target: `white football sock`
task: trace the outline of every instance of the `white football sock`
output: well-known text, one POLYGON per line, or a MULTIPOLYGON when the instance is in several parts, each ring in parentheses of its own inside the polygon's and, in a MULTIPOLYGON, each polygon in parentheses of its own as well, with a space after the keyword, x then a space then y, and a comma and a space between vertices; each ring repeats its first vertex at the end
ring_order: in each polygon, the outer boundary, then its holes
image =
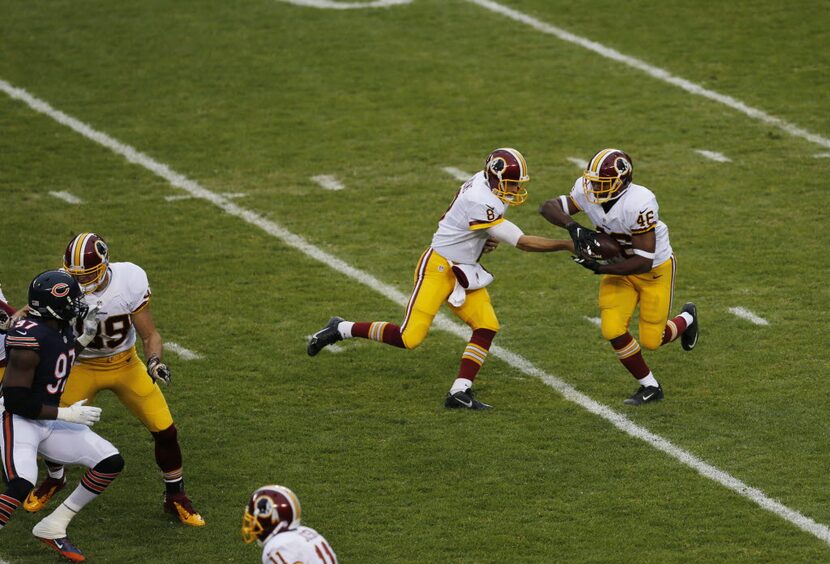
POLYGON ((647 376, 639 380, 640 385, 648 387, 659 387, 659 384, 651 371, 647 376))
POLYGON ((456 378, 450 390, 450 395, 454 394, 458 392, 465 392, 471 388, 472 383, 469 379, 463 378, 456 378))
POLYGON ((352 333, 351 333, 354 322, 347 321, 343 321, 338 324, 337 328, 342 338, 345 339, 352 338, 352 333))
POLYGON ((56 539, 66 537, 66 529, 69 523, 76 513, 70 509, 63 503, 49 515, 36 524, 32 531, 35 536, 48 539, 56 539))
POLYGON ((690 313, 686 312, 683 312, 678 316, 681 317, 686 321, 688 327, 694 320, 690 313))

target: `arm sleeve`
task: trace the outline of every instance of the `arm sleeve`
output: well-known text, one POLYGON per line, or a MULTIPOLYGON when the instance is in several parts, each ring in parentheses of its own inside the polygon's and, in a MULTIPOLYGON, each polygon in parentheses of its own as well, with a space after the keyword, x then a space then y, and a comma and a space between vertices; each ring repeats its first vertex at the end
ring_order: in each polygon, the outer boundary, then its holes
POLYGON ((515 247, 520 239, 524 234, 520 228, 508 220, 505 219, 498 224, 487 228, 488 234, 498 241, 510 244, 515 247))

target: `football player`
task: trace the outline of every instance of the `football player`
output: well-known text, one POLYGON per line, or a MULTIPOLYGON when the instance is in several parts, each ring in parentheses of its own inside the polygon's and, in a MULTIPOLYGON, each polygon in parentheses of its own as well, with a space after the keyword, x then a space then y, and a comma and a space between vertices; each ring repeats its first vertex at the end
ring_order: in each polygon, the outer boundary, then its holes
POLYGON ((672 304, 676 263, 669 240, 669 230, 659 217, 659 207, 654 194, 646 187, 633 183, 633 167, 631 158, 621 150, 609 148, 600 151, 591 158, 582 177, 577 179, 569 194, 544 202, 539 211, 548 221, 569 231, 577 252, 575 262, 601 276, 599 294, 602 336, 610 342, 619 360, 638 381, 640 387, 623 403, 638 405, 663 399, 664 391, 643 358, 640 344, 651 351, 680 337, 683 349, 689 351, 695 347, 699 335, 697 310, 694 303, 686 303, 678 316, 668 319, 672 304), (571 216, 581 211, 585 213, 598 231, 612 235, 622 246, 625 254, 622 260, 604 264, 597 260, 595 232, 574 221, 571 216), (639 344, 629 331, 629 321, 639 302, 639 344))
POLYGON ((300 525, 301 517, 301 508, 298 498, 287 486, 269 485, 257 489, 248 500, 243 517, 242 538, 247 545, 255 541, 263 547, 262 558, 263 564, 337 564, 337 557, 324 537, 312 528, 300 525))
POLYGON ((78 351, 91 341, 97 329, 98 308, 88 309, 79 284, 63 271, 46 271, 35 278, 29 286, 27 314, 9 329, 5 345, 8 361, 2 390, 5 406, 0 408, 0 456, 7 488, 0 498, 0 530, 6 525, 13 513, 34 487, 37 477, 37 455, 65 464, 79 464, 89 467, 78 486, 58 508, 35 526, 32 532, 38 539, 71 561, 82 562, 85 556, 67 537, 66 529, 77 512, 103 492, 122 470, 125 461, 113 445, 89 429, 100 417, 101 409, 85 405, 83 399, 67 407, 58 406, 78 351), (83 332, 76 340, 71 324, 76 319, 81 321, 83 332))
POLYGON ((308 344, 307 353, 313 357, 324 347, 343 339, 357 337, 373 340, 404 349, 413 349, 422 343, 441 305, 447 301, 452 312, 471 327, 472 335, 462 355, 459 370, 444 402, 446 408, 486 409, 491 406, 473 397, 472 385, 487 356, 493 340, 500 327, 486 287, 494 278, 479 262, 481 255, 503 242, 522 250, 532 252, 573 251, 572 242, 524 234, 521 229, 504 217, 508 207, 522 205, 528 196, 525 186, 529 179, 526 161, 520 152, 511 148, 501 148, 490 153, 486 159, 484 169, 473 176, 460 187, 448 209, 440 219, 431 244, 422 254, 414 272, 414 287, 401 325, 381 321, 371 322, 350 322, 334 316, 325 327, 313 334, 308 344))
POLYGON ((2 383, 4 376, 4 370, 7 363, 4 344, 6 334, 13 322, 12 316, 13 316, 16 310, 7 303, 5 295, 4 295, 1 286, 0 288, 0 384, 2 383))
MULTIPOLYGON (((188 526, 205 526, 205 520, 194 508, 184 489, 181 451, 171 413, 159 385, 169 385, 172 373, 162 361, 162 340, 155 326, 150 308, 151 291, 145 270, 130 262, 110 262, 108 246, 101 237, 93 233, 80 233, 68 243, 64 257, 64 269, 80 284, 88 303, 101 303, 101 312, 96 336, 81 354, 62 398, 62 405, 69 405, 83 399, 93 402, 99 390, 111 390, 151 433, 155 444, 155 460, 161 470, 165 486, 163 508, 188 526), (135 345, 137 334, 141 337, 146 364, 138 357, 135 345)), ((23 507, 30 512, 39 511, 66 483, 63 467, 47 462, 48 477, 27 499, 23 507)))

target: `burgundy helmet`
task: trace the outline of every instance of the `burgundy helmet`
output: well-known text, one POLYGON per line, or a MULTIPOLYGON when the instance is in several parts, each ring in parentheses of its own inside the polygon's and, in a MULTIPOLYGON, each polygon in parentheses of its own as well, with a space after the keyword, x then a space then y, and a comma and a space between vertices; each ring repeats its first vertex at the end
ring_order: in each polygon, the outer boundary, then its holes
POLYGON ((595 203, 603 203, 619 198, 632 182, 633 176, 633 166, 632 161, 628 154, 618 149, 608 148, 596 153, 590 160, 583 174, 583 189, 589 201, 595 203))
POLYGON ((104 281, 109 263, 108 247, 104 239, 94 233, 81 233, 73 238, 66 247, 64 258, 64 269, 76 279, 85 293, 91 293, 98 289, 104 281))
POLYGON ((484 171, 490 188, 499 199, 511 206, 518 206, 525 202, 528 194, 523 185, 530 180, 525 159, 518 150, 510 148, 499 148, 490 153, 486 159, 484 171))
POLYGON ((289 488, 278 485, 269 485, 257 489, 252 495, 248 502, 243 516, 242 533, 243 541, 247 544, 257 541, 261 546, 273 533, 297 528, 300 524, 301 518, 301 508, 298 498, 289 488))

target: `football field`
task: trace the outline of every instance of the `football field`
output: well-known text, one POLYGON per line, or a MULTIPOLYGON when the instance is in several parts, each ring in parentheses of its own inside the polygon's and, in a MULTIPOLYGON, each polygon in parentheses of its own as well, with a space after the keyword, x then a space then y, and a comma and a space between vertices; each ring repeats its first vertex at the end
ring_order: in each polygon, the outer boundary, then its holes
MULTIPOLYGON (((260 550, 242 543, 239 531, 246 497, 259 486, 276 482, 293 488, 303 505, 303 522, 325 534, 342 563, 661 562, 830 562, 830 396, 828 232, 823 223, 830 200, 830 14, 814 2, 567 2, 560 0, 193 0, 0 2, 0 285, 18 308, 35 273, 60 266, 65 245, 77 232, 94 231, 107 239, 113 261, 134 261, 147 271, 153 291, 153 312, 174 378, 165 393, 179 429, 187 490, 208 525, 198 530, 179 525, 161 511, 163 489, 149 434, 110 393, 97 396, 103 418, 93 429, 119 447, 127 463, 118 481, 74 519, 68 533, 92 563, 259 562, 260 550), (598 279, 564 254, 528 254, 503 246, 482 261, 496 278, 489 290, 502 327, 475 384, 480 398, 496 407, 486 412, 445 410, 443 403, 470 331, 445 308, 422 346, 407 352, 356 338, 307 357, 306 338, 335 314, 352 320, 401 322, 418 259, 464 176, 480 170, 489 151, 506 145, 522 151, 530 168, 529 201, 507 215, 527 233, 568 238, 536 213, 541 202, 567 192, 592 153, 617 146, 632 155, 636 182, 655 191, 678 263, 673 314, 688 300, 698 304, 701 340, 691 353, 675 343, 643 355, 666 391, 665 401, 633 409, 621 402, 637 388, 596 326, 598 279)), ((0 563, 55 562, 56 558, 29 533, 41 516, 18 511, 0 534, 0 563)))

